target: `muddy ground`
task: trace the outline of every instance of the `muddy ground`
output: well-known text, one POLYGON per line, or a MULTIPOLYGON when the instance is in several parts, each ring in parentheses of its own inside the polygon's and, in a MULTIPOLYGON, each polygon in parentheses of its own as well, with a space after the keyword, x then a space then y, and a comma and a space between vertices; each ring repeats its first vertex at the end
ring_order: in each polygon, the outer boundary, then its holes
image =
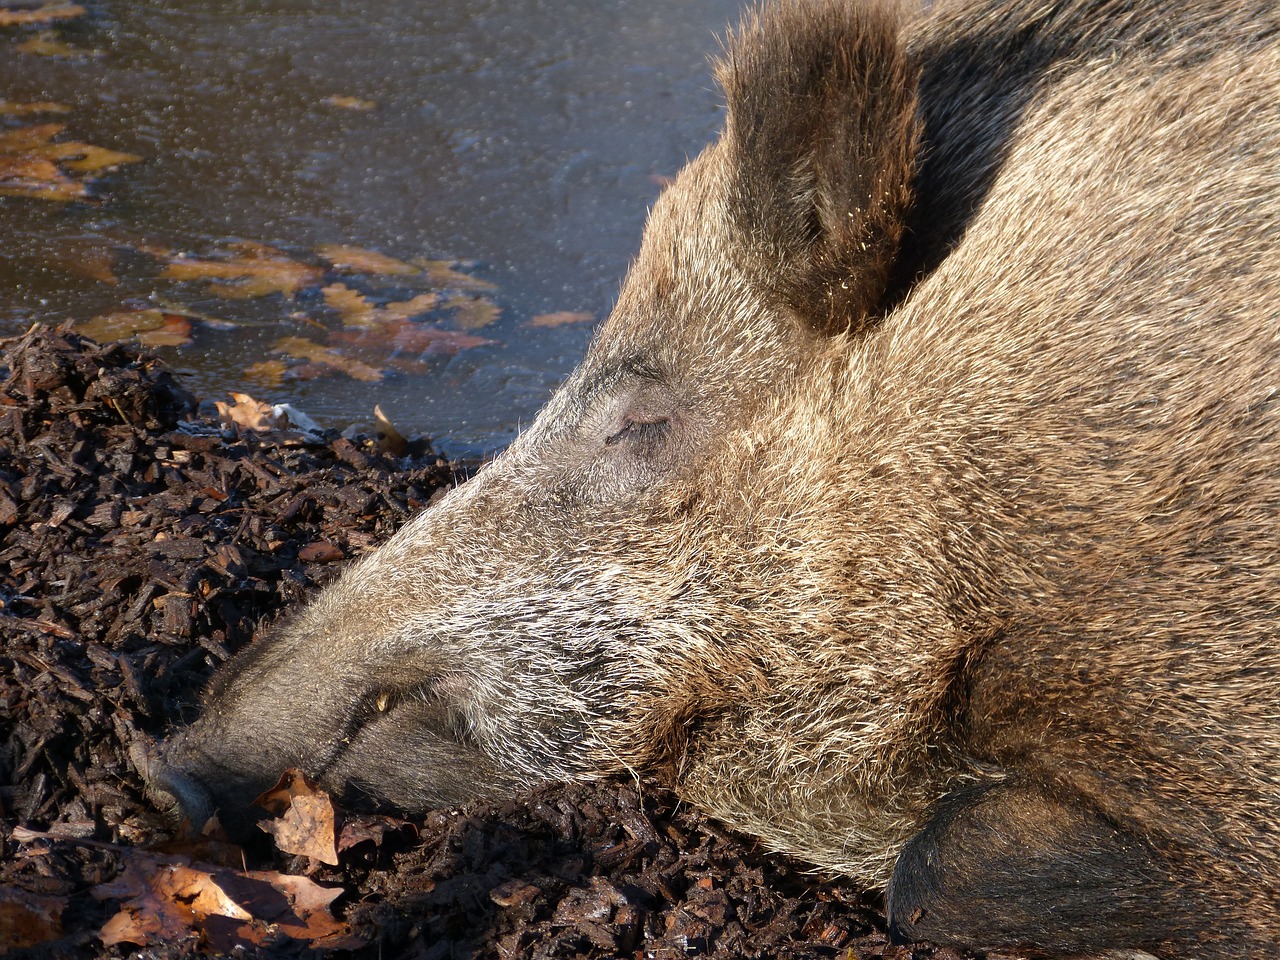
POLYGON ((947 948, 890 946, 876 900, 839 881, 811 875, 681 806, 659 784, 622 782, 542 789, 516 801, 440 811, 414 822, 337 810, 333 864, 267 838, 246 850, 171 824, 149 805, 131 755, 194 713, 199 691, 213 670, 336 572, 342 560, 368 550, 460 475, 421 441, 389 453, 370 440, 227 429, 151 359, 57 331, 38 331, 6 344, 0 367, 0 954, 22 957, 163 957, 221 953, 241 957, 588 958, 593 957, 960 958, 947 948))

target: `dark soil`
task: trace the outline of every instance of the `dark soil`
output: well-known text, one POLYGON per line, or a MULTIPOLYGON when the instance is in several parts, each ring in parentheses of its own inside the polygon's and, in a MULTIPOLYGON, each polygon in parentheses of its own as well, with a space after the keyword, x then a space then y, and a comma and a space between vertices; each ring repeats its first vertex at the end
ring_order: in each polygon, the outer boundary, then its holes
MULTIPOLYGON (((48 957, 127 957, 128 945, 104 947, 97 933, 120 906, 101 891, 137 849, 170 841, 174 830, 149 804, 130 753, 193 715, 200 689, 214 668, 252 640, 275 615, 332 576, 338 561, 370 549, 458 474, 422 441, 393 457, 368 440, 307 440, 296 434, 245 435, 219 425, 154 361, 118 346, 103 347, 65 332, 38 331, 8 344, 0 377, 0 954, 48 957)), ((655 784, 609 783, 541 789, 517 801, 436 812, 410 825, 384 819, 332 867, 266 849, 249 852, 249 867, 300 874, 345 891, 333 909, 367 945, 353 952, 361 957, 581 957, 958 958, 949 949, 889 946, 875 901, 843 883, 810 875, 710 823, 655 784)), ((145 956, 174 957, 213 951, 208 940, 194 934, 147 949, 145 956)), ((311 952, 304 942, 282 939, 269 946, 236 947, 235 956, 298 956, 311 952)))

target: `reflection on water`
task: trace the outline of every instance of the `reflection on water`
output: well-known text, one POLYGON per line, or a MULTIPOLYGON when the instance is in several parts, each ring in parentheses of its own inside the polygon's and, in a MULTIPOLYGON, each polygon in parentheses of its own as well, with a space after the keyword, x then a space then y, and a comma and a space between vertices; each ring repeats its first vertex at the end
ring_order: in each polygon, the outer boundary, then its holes
MULTIPOLYGON (((130 0, 105 0, 84 17, 57 27, 57 38, 86 55, 56 59, 17 52, 36 28, 0 30, 0 100, 62 102, 67 136, 146 157, 103 181, 103 203, 56 203, 0 198, 0 336, 40 320, 81 319, 154 302, 157 269, 140 248, 209 254, 237 241, 265 244, 304 259, 326 243, 367 247, 400 259, 457 258, 478 263, 471 272, 494 283, 502 317, 482 332, 493 344, 426 360, 425 374, 396 373, 375 384, 334 376, 247 387, 264 399, 288 400, 333 426, 367 419, 376 402, 403 428, 443 437, 451 450, 493 447, 526 421, 582 353, 591 325, 530 326, 532 316, 561 310, 605 315, 660 183, 713 136, 720 114, 705 57, 742 0, 452 0, 418 4, 314 4, 285 0, 207 4, 178 0, 159 7, 130 0), (374 109, 360 110, 334 97, 374 102, 374 109), (115 283, 94 265, 108 259, 115 283)), ((241 373, 300 323, 314 304, 274 296, 235 305, 233 330, 197 323, 195 346, 164 353, 208 397, 245 386, 241 373)), ((226 306, 193 289, 185 302, 195 311, 226 318, 226 306)))

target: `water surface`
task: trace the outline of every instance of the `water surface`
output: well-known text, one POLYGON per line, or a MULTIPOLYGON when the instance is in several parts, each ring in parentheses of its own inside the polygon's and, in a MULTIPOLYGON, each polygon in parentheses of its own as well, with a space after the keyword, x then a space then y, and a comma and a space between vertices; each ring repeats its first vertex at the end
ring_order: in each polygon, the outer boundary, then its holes
MULTIPOLYGON (((196 323, 195 346, 161 353, 207 398, 245 387, 262 399, 291 402, 331 426, 367 421, 375 402, 404 430, 429 432, 454 452, 498 447, 528 420, 583 352, 591 323, 535 328, 529 318, 556 310, 606 315, 660 184, 713 137, 722 115, 706 59, 742 0, 451 0, 425 3, 173 2, 160 5, 120 0, 90 5, 88 16, 57 26, 56 38, 84 55, 51 59, 17 52, 36 28, 0 30, 0 100, 63 102, 67 137, 144 156, 98 183, 99 202, 67 204, 8 198, 0 200, 0 336, 37 322, 84 319, 125 306, 144 306, 158 291, 155 263, 132 251, 141 246, 207 255, 234 240, 265 244, 307 258, 321 244, 354 244, 407 260, 422 257, 475 261, 474 274, 494 283, 502 317, 482 333, 495 343, 433 359, 417 374, 394 373, 377 384, 330 376, 265 387, 243 381, 243 370, 315 305, 274 296, 234 307, 237 326, 218 330, 196 323), (85 265, 108 249, 116 282, 106 282, 85 265), (366 111, 333 106, 334 95, 376 103, 366 111)), ((194 291, 183 302, 215 316, 227 307, 194 291)))

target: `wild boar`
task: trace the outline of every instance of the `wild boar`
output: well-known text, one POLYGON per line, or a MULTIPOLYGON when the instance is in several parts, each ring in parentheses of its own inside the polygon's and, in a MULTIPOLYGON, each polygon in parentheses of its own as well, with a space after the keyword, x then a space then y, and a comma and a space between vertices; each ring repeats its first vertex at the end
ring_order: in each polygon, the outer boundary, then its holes
POLYGON ((618 303, 577 369, 511 449, 394 536, 215 678, 200 719, 165 744, 148 775, 196 820, 217 805, 232 815, 288 766, 300 766, 343 795, 415 810, 552 781, 639 770, 668 778, 688 801, 783 853, 884 889, 897 936, 1068 956, 1139 950, 1162 957, 1274 956, 1280 931, 1280 263, 1280 11, 1243 0, 969 0, 914 18, 871 3, 783 0, 743 21, 717 70, 729 104, 724 134, 688 165, 657 203, 618 303))

